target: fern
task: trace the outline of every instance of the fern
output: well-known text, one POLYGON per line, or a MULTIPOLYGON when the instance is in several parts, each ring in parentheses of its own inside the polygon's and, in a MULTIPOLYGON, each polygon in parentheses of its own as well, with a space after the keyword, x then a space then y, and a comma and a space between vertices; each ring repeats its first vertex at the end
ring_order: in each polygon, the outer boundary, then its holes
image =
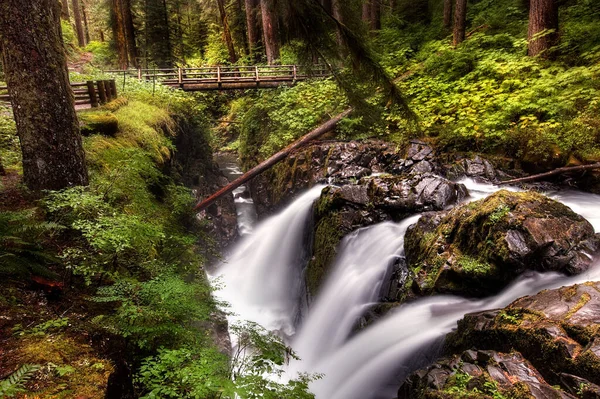
POLYGON ((5 398, 9 398, 14 396, 17 394, 25 391, 24 385, 29 381, 37 370, 41 367, 37 365, 26 364, 23 365, 7 378, 1 381, 0 382, 0 397, 5 398))

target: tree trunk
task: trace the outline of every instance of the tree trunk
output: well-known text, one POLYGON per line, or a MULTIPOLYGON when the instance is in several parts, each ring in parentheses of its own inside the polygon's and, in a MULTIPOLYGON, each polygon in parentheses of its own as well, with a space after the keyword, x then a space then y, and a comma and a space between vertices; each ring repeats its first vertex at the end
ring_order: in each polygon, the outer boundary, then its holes
MULTIPOLYGON (((333 17, 339 21, 340 23, 344 24, 344 19, 341 7, 341 0, 332 0, 331 3, 332 13, 333 17)), ((344 44, 344 40, 340 29, 338 28, 336 31, 336 41, 342 52, 342 56, 346 56, 343 52, 345 47, 344 44)))
POLYGON ((247 31, 246 16, 244 10, 243 0, 236 0, 235 5, 236 5, 234 23, 238 27, 237 31, 239 35, 240 42, 243 43, 243 51, 245 56, 250 56, 250 49, 247 35, 247 31))
POLYGON ((370 16, 371 4, 373 0, 363 0, 362 7, 362 20, 368 27, 370 24, 370 16))
POLYGON ((280 57, 279 41, 278 42, 277 18, 275 14, 273 0, 260 0, 264 40, 268 64, 271 65, 275 63, 280 57))
POLYGON ((381 29, 381 0, 371 0, 370 9, 369 21, 370 29, 374 31, 381 29))
POLYGON ((533 56, 541 55, 547 58, 549 49, 557 44, 558 38, 558 29, 559 25, 558 16, 558 7, 555 0, 531 0, 530 5, 528 36, 529 43, 528 48, 528 55, 533 56))
POLYGON ((85 40, 84 27, 83 23, 80 9, 79 0, 72 0, 72 4, 73 12, 75 23, 78 42, 79 47, 85 47, 86 43, 85 40))
POLYGON ((465 40, 466 30, 466 20, 467 4, 467 0, 456 0, 455 4, 454 17, 453 41, 453 45, 456 46, 463 42, 465 40))
POLYGON ((320 3, 327 13, 332 14, 332 6, 333 0, 320 0, 320 3))
POLYGON ((444 0, 443 19, 444 28, 445 28, 449 30, 452 28, 452 22, 453 0, 444 0))
POLYGON ((229 56, 229 60, 232 64, 236 63, 238 59, 233 42, 232 37, 224 4, 225 0, 217 0, 221 22, 223 29, 223 34, 227 47, 229 56))
POLYGON ((23 176, 25 184, 32 190, 58 190, 68 187, 88 184, 88 177, 78 120, 74 106, 74 97, 69 82, 66 57, 63 47, 60 25, 61 5, 55 0, 1 0, 0 5, 0 38, 6 79, 11 96, 12 107, 23 156, 23 176))
POLYGON ((257 61, 257 49, 259 45, 259 27, 257 17, 257 0, 245 0, 245 8, 247 31, 248 45, 251 58, 253 61, 257 61))
POLYGON ((165 0, 145 0, 146 13, 145 24, 145 32, 146 36, 145 40, 146 62, 153 61, 159 68, 170 68, 173 64, 173 54, 171 42, 171 34, 168 16, 168 11, 165 0))
POLYGON ((122 6, 123 16, 124 30, 126 38, 128 56, 129 58, 129 64, 135 68, 139 68, 138 51, 136 40, 136 35, 131 6, 131 0, 123 0, 122 6))
POLYGON ((117 53, 119 67, 122 69, 127 69, 129 64, 128 61, 127 45, 123 17, 123 5, 122 0, 111 0, 111 7, 110 7, 113 38, 114 45, 117 53))
POLYGON ((90 36, 89 32, 87 15, 86 10, 85 2, 86 1, 82 0, 81 5, 81 10, 83 19, 85 36, 86 44, 90 42, 90 36))
POLYGON ((68 0, 61 0, 61 7, 62 5, 61 12, 61 18, 66 21, 70 21, 69 8, 68 4, 68 0))

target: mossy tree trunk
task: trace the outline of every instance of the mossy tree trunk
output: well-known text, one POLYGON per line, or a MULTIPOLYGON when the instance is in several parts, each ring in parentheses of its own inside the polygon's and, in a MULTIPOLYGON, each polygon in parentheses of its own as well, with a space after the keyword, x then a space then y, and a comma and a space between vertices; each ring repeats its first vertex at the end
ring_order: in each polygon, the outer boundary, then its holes
POLYGON ((530 5, 528 36, 529 43, 528 48, 528 55, 533 56, 541 56, 548 57, 548 51, 558 43, 558 26, 559 28, 558 8, 556 0, 531 0, 530 5))
POLYGON ((128 66, 128 57, 126 36, 125 27, 123 16, 123 4, 121 0, 111 0, 110 7, 111 22, 113 34, 113 41, 117 54, 119 67, 126 70, 128 66))
POLYGON ((85 35, 79 0, 72 0, 72 6, 75 23, 76 31, 78 42, 79 47, 85 47, 86 43, 85 39, 85 35))
POLYGON ((85 38, 86 44, 90 42, 90 38, 88 22, 85 0, 81 0, 81 11, 83 19, 85 38))
POLYGON ((274 8, 274 0, 260 0, 261 11, 264 41, 268 64, 273 65, 280 57, 280 52, 278 36, 277 22, 277 17, 274 8))
POLYGON ((381 28, 381 0, 371 0, 370 14, 369 23, 371 30, 380 30, 381 28))
POLYGON ((456 46, 463 42, 465 40, 466 32, 466 24, 467 4, 467 0, 456 0, 455 4, 454 15, 453 41, 453 45, 456 46))
POLYGON ((257 53, 257 50, 259 46, 259 26, 257 16, 257 12, 258 0, 245 0, 245 11, 246 17, 247 35, 249 51, 251 56, 252 60, 256 61, 259 57, 257 53))
POLYGON ((453 0, 444 0, 443 17, 443 21, 444 27, 448 30, 452 28, 452 22, 453 0))
POLYGON ((74 97, 70 86, 65 53, 63 47, 60 23, 61 5, 57 0, 1 0, 0 5, 0 39, 6 79, 8 85, 23 156, 23 175, 25 184, 34 191, 46 190, 57 190, 72 186, 88 184, 88 177, 78 120, 74 106, 74 97))
POLYGON ((68 0, 61 0, 61 7, 62 5, 61 12, 61 18, 64 20, 69 21, 70 19, 69 8, 68 4, 68 0))
POLYGON ((233 42, 231 32, 225 7, 225 0, 217 0, 221 23, 223 28, 223 34, 228 50, 229 60, 232 64, 237 62, 237 56, 233 42))
POLYGON ((133 19, 131 0, 123 0, 123 20, 127 43, 127 47, 129 58, 129 64, 135 67, 135 68, 139 68, 139 58, 137 45, 136 40, 136 34, 135 27, 133 19))

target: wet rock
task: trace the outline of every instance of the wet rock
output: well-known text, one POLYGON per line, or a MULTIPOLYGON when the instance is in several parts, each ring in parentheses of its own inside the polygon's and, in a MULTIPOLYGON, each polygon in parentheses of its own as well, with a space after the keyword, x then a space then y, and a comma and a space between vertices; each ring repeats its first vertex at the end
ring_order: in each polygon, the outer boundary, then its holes
POLYGON ((500 290, 525 270, 556 271, 568 274, 576 274, 587 270, 600 247, 600 235, 596 235, 591 224, 564 205, 536 193, 519 193, 500 191, 485 199, 460 206, 448 212, 423 214, 419 222, 409 228, 406 237, 406 254, 410 269, 415 272, 415 288, 421 293, 456 293, 473 296, 485 296, 500 290))
MULTIPOLYGON (((544 377, 552 385, 560 384, 568 392, 575 393, 579 388, 580 382, 588 384, 588 396, 598 392, 597 385, 600 381, 600 357, 596 347, 600 339, 600 283, 588 283, 552 290, 545 290, 535 295, 518 299, 505 309, 468 314, 458 324, 458 330, 446 336, 445 353, 457 353, 466 349, 477 348, 481 350, 507 351, 515 350, 521 353, 544 377)), ((518 380, 527 383, 526 377, 522 376, 518 380)))
MULTIPOLYGON (((458 202, 466 196, 466 190, 463 185, 451 182, 446 179, 429 173, 397 176, 388 175, 361 179, 357 184, 349 184, 339 187, 329 187, 324 190, 322 196, 315 205, 315 228, 313 246, 313 258, 309 263, 307 271, 307 285, 312 296, 316 293, 334 258, 338 244, 345 235, 356 229, 388 220, 398 221, 410 214, 430 210, 440 210, 458 202)), ((384 294, 395 297, 399 296, 397 288, 394 293, 384 294)))
POLYGON ((431 366, 411 374, 400 388, 398 394, 398 399, 443 398, 493 398, 497 397, 514 398, 556 399, 561 398, 576 398, 550 385, 549 385, 535 367, 530 363, 519 353, 503 353, 492 351, 469 351, 461 354, 439 360, 431 366))

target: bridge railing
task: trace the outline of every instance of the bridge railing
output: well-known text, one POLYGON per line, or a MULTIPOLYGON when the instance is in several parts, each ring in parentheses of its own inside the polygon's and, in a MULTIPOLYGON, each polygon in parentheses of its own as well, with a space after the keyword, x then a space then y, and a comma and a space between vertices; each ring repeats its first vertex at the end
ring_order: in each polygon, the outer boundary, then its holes
POLYGON ((328 67, 324 65, 316 65, 308 68, 294 65, 273 65, 269 66, 217 66, 190 68, 167 68, 145 69, 109 70, 104 72, 123 77, 136 77, 140 80, 159 82, 169 86, 178 86, 200 84, 215 84, 219 85, 229 83, 252 83, 269 82, 276 83, 293 82, 313 77, 322 77, 329 76, 330 72, 328 67))
MULTIPOLYGON (((117 89, 115 79, 111 80, 103 80, 69 83, 73 92, 76 106, 89 105, 93 108, 117 98, 117 89)), ((7 86, 0 86, 0 104, 5 103, 4 105, 10 105, 11 98, 7 86)))

